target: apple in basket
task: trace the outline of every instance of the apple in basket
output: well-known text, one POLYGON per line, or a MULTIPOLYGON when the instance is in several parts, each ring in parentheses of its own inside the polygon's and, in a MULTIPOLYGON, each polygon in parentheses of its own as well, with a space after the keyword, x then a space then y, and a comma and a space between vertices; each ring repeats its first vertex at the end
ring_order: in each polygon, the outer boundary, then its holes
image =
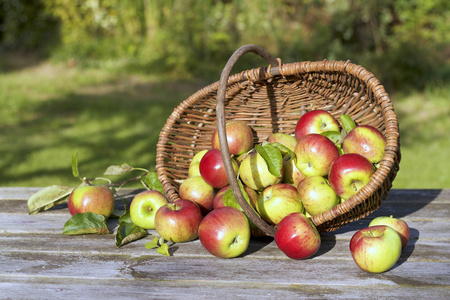
POLYGON ((286 154, 283 158, 283 170, 284 168, 283 178, 282 182, 291 184, 296 187, 298 186, 299 182, 303 180, 303 179, 307 177, 298 169, 295 163, 296 159, 295 158, 295 153, 292 158, 290 154, 286 154))
MULTIPOLYGON (((216 149, 211 149, 206 152, 202 158, 199 165, 200 173, 204 180, 214 188, 221 188, 229 184, 224 164, 220 150, 216 149)), ((236 162, 233 158, 230 158, 232 162, 235 173, 237 174, 238 170, 238 166, 236 162)))
POLYGON ((259 196, 256 207, 258 212, 265 221, 270 224, 277 224, 287 215, 293 212, 297 212, 304 213, 304 208, 300 199, 300 195, 295 187, 289 184, 283 183, 272 185, 264 189, 259 196))
POLYGON ((284 133, 273 133, 268 137, 267 141, 271 143, 278 143, 284 146, 289 149, 289 150, 294 151, 297 141, 295 137, 284 133))
POLYGON ((331 167, 328 178, 331 186, 338 196, 345 200, 354 195, 369 182, 371 177, 375 171, 373 165, 363 156, 359 154, 344 154, 335 159, 331 167))
POLYGON ((208 150, 204 149, 206 150, 202 150, 196 153, 192 159, 189 165, 188 171, 188 175, 189 177, 202 175, 200 174, 199 165, 201 160, 208 150))
POLYGON ((130 205, 130 217, 133 223, 138 226, 145 229, 155 229, 155 215, 159 208, 164 205, 168 203, 167 199, 161 192, 154 190, 147 190, 137 194, 133 199, 130 205))
POLYGON ((100 186, 88 185, 86 186, 80 186, 74 189, 70 194, 68 198, 68 208, 71 215, 75 215, 77 213, 81 213, 90 212, 102 215, 107 219, 111 215, 114 209, 115 200, 113 192, 106 186, 100 186))
POLYGON ((247 217, 238 209, 231 207, 221 207, 210 212, 201 222, 199 228, 199 239, 204 248, 213 255, 222 258, 233 258, 242 254, 247 250, 251 236, 249 224, 247 217))
POLYGON ((399 235, 401 239, 402 245, 402 250, 407 244, 410 236, 410 232, 409 227, 405 221, 400 219, 395 218, 392 216, 389 217, 385 216, 379 216, 381 217, 377 217, 370 222, 369 227, 380 225, 386 225, 394 229, 399 235))
POLYGON ((372 126, 366 125, 359 125, 352 129, 346 136, 343 141, 342 146, 344 153, 357 153, 362 155, 368 159, 372 163, 377 163, 381 161, 384 155, 386 143, 385 137, 383 135, 379 130, 372 126))
POLYGON ((159 208, 155 216, 155 225, 157 233, 165 239, 165 240, 177 243, 192 241, 198 237, 198 228, 203 217, 199 207, 195 202, 188 200, 182 199, 167 204, 159 208))
POLYGON ((276 184, 281 182, 283 176, 279 177, 273 175, 269 170, 267 163, 263 157, 256 151, 252 151, 241 163, 239 167, 239 176, 243 183, 247 186, 254 190, 258 191, 263 189, 271 185, 276 184))
POLYGON ((279 249, 288 257, 294 259, 305 259, 310 257, 316 253, 319 249, 321 244, 321 240, 320 235, 313 223, 302 213, 295 212, 284 217, 278 225, 274 237, 275 241, 279 249))
POLYGON ((319 134, 307 134, 299 139, 295 149, 296 160, 295 161, 297 167, 304 175, 309 176, 317 175, 324 176, 328 174, 332 163, 339 155, 339 151, 335 144, 328 138, 319 134))
MULTIPOLYGON (((252 149, 253 145, 253 132, 251 128, 243 121, 236 121, 227 123, 225 128, 228 146, 231 155, 240 155, 247 152, 252 149)), ((211 145, 212 145, 212 149, 220 149, 218 130, 216 129, 213 133, 211 145)))
POLYGON ((379 225, 362 229, 356 232, 351 239, 350 244, 350 252, 355 262, 362 270, 373 273, 379 273, 387 271, 393 267, 400 257, 402 246, 401 240, 399 235, 395 230, 388 226, 384 225, 379 225))
POLYGON ((189 177, 182 182, 179 189, 179 194, 182 199, 190 200, 196 202, 199 207, 204 215, 213 209, 213 203, 215 195, 214 188, 210 185, 200 176, 193 176, 189 177))
POLYGON ((297 140, 304 136, 308 134, 315 133, 319 134, 326 131, 340 131, 340 127, 339 124, 332 115, 328 112, 324 110, 313 110, 306 113, 300 117, 296 125, 295 132, 295 136, 297 140))
POLYGON ((335 192, 324 177, 320 176, 311 176, 307 177, 298 184, 298 190, 301 200, 306 211, 312 216, 325 212, 332 208, 340 203, 340 198, 335 192))

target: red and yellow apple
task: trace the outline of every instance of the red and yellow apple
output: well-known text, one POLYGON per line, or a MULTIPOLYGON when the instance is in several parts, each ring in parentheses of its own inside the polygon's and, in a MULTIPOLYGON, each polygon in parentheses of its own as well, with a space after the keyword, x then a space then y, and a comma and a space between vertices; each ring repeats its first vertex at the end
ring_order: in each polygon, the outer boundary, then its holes
POLYGON ((395 218, 392 216, 389 217, 385 216, 379 216, 381 217, 377 217, 370 222, 369 227, 380 225, 386 225, 394 229, 399 235, 401 239, 402 245, 402 249, 406 246, 409 240, 410 234, 409 226, 407 224, 404 220, 395 218))
MULTIPOLYGON (((206 152, 202 158, 199 165, 200 173, 204 180, 210 185, 215 188, 221 188, 229 184, 228 178, 226 173, 224 164, 220 150, 216 149, 211 149, 206 152)), ((236 162, 233 158, 230 158, 232 162, 235 173, 237 174, 238 170, 238 166, 236 162)))
POLYGON ((213 207, 214 196, 215 196, 214 188, 205 181, 202 176, 193 176, 189 177, 182 182, 179 188, 179 194, 182 199, 190 200, 196 203, 200 208, 203 214, 206 215, 213 207))
POLYGON ((367 158, 371 163, 377 163, 381 161, 384 155, 386 143, 386 139, 380 131, 374 127, 369 125, 359 125, 354 128, 347 134, 342 143, 342 148, 345 153, 355 153, 360 154, 367 158))
POLYGON ((70 194, 68 198, 68 208, 71 215, 75 215, 77 213, 81 213, 90 212, 102 215, 107 219, 111 215, 114 209, 115 200, 114 199, 114 195, 110 189, 105 186, 100 186, 88 185, 86 186, 80 186, 74 189, 70 194))
MULTIPOLYGON (((243 121, 236 121, 227 123, 225 128, 228 146, 231 155, 240 155, 252 149, 253 145, 253 133, 251 128, 243 121)), ((220 149, 218 133, 217 129, 213 132, 212 141, 212 149, 220 149)))
POLYGON ((301 116, 296 125, 295 132, 295 136, 297 140, 304 136, 308 134, 315 133, 319 134, 326 131, 340 131, 340 127, 339 124, 332 115, 328 112, 324 110, 313 110, 308 112, 301 116))
POLYGON ((297 189, 304 207, 307 212, 312 216, 325 212, 332 208, 340 203, 340 198, 335 192, 324 177, 320 176, 311 176, 307 177, 299 183, 297 189))

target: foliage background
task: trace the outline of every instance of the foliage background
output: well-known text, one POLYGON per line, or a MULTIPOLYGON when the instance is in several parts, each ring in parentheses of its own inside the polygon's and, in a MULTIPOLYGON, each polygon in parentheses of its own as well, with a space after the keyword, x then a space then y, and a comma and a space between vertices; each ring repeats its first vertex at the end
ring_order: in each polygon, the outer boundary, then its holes
MULTIPOLYGON (((159 131, 175 106, 202 86, 218 80, 221 69, 232 52, 243 44, 251 43, 260 45, 285 62, 309 60, 350 60, 365 67, 378 77, 390 94, 400 118, 403 156, 401 165, 407 172, 400 171, 395 187, 450 187, 448 171, 448 145, 449 115, 448 92, 450 41, 450 3, 444 0, 298 0, 183 0, 0 0, 0 144, 0 185, 45 185, 56 183, 67 184, 70 180, 70 157, 74 150, 79 151, 80 165, 85 164, 86 172, 98 174, 109 165, 124 162, 150 168, 154 163, 154 151, 159 131), (427 164, 439 165, 426 173, 422 171, 427 164), (421 172, 427 179, 417 178, 421 172)), ((253 68, 265 63, 256 57, 247 55, 234 70, 253 68)))

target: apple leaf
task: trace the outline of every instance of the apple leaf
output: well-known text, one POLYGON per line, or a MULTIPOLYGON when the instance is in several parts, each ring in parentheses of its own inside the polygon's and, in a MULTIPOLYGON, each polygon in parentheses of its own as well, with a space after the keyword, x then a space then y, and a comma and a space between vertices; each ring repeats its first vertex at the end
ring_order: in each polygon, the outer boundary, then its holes
POLYGON ((165 255, 169 257, 171 256, 169 252, 169 248, 168 244, 164 243, 157 249, 158 254, 159 253, 165 255))
POLYGON ((90 212, 84 213, 78 213, 71 217, 65 224, 63 228, 63 234, 66 235, 94 234, 108 234, 109 230, 106 223, 106 218, 102 215, 97 214, 90 212))
POLYGON ((74 188, 70 187, 55 185, 50 186, 40 190, 34 194, 29 198, 27 203, 29 212, 29 214, 36 214, 41 211, 49 209, 66 201, 68 197, 74 188))
POLYGON ((164 190, 162 185, 158 178, 158 176, 156 172, 148 172, 147 174, 143 175, 140 179, 144 186, 151 190, 156 190, 164 194, 164 190))
POLYGON ((352 129, 356 127, 356 125, 352 118, 348 115, 344 115, 346 114, 340 116, 340 117, 343 128, 344 129, 345 129, 347 133, 351 131, 352 129))
POLYGON ((341 133, 337 131, 325 131, 320 134, 326 137, 332 141, 335 145, 338 145, 342 143, 341 138, 341 133))
POLYGON ((295 156, 294 152, 285 146, 280 143, 276 142, 275 143, 271 143, 271 145, 272 145, 280 150, 283 157, 287 154, 289 154, 291 158, 292 157, 296 157, 295 156))
POLYGON ((72 173, 74 177, 79 178, 78 161, 78 154, 76 153, 74 153, 72 157, 72 173))
POLYGON ((104 173, 104 175, 123 175, 135 169, 126 163, 124 163, 120 165, 113 165, 108 167, 104 173))
POLYGON ((271 174, 277 177, 281 177, 282 176, 281 171, 283 164, 283 159, 280 150, 270 144, 266 144, 262 146, 257 144, 255 147, 256 151, 263 157, 268 165, 268 168, 271 174))
POLYGON ((158 241, 158 237, 154 237, 151 241, 145 244, 145 248, 148 249, 153 249, 159 247, 158 241))
POLYGON ((133 241, 137 240, 146 236, 148 231, 134 224, 131 220, 129 211, 119 218, 119 224, 116 235, 116 245, 118 248, 133 241))

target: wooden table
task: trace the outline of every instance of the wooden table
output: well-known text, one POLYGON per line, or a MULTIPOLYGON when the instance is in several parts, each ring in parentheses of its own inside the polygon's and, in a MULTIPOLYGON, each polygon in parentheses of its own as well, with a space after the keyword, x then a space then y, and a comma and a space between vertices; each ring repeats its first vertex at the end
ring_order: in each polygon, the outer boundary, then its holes
MULTIPOLYGON (((35 215, 28 215, 26 201, 38 188, 0 188, 0 299, 73 299, 123 299, 200 299, 214 297, 218 299, 267 298, 280 299, 303 298, 343 298, 446 299, 450 299, 450 190, 391 190, 388 197, 377 211, 365 219, 350 224, 335 232, 322 234, 322 246, 317 255, 310 259, 299 261, 289 259, 277 248, 273 240, 268 238, 253 239, 248 250, 243 257, 232 259, 218 259, 203 249, 199 241, 174 245, 173 257, 162 256, 155 249, 149 250, 143 246, 151 240, 151 235, 117 249, 114 234, 100 235, 64 236, 61 229, 70 216, 66 205, 35 215), (381 274, 370 274, 359 269, 353 261, 348 248, 350 239, 356 231, 368 225, 371 219, 379 215, 387 216, 392 215, 405 219, 411 229, 411 238, 394 269, 381 274)), ((117 220, 109 220, 111 232, 117 225, 117 220)), ((130 199, 137 190, 125 190, 130 199)))

